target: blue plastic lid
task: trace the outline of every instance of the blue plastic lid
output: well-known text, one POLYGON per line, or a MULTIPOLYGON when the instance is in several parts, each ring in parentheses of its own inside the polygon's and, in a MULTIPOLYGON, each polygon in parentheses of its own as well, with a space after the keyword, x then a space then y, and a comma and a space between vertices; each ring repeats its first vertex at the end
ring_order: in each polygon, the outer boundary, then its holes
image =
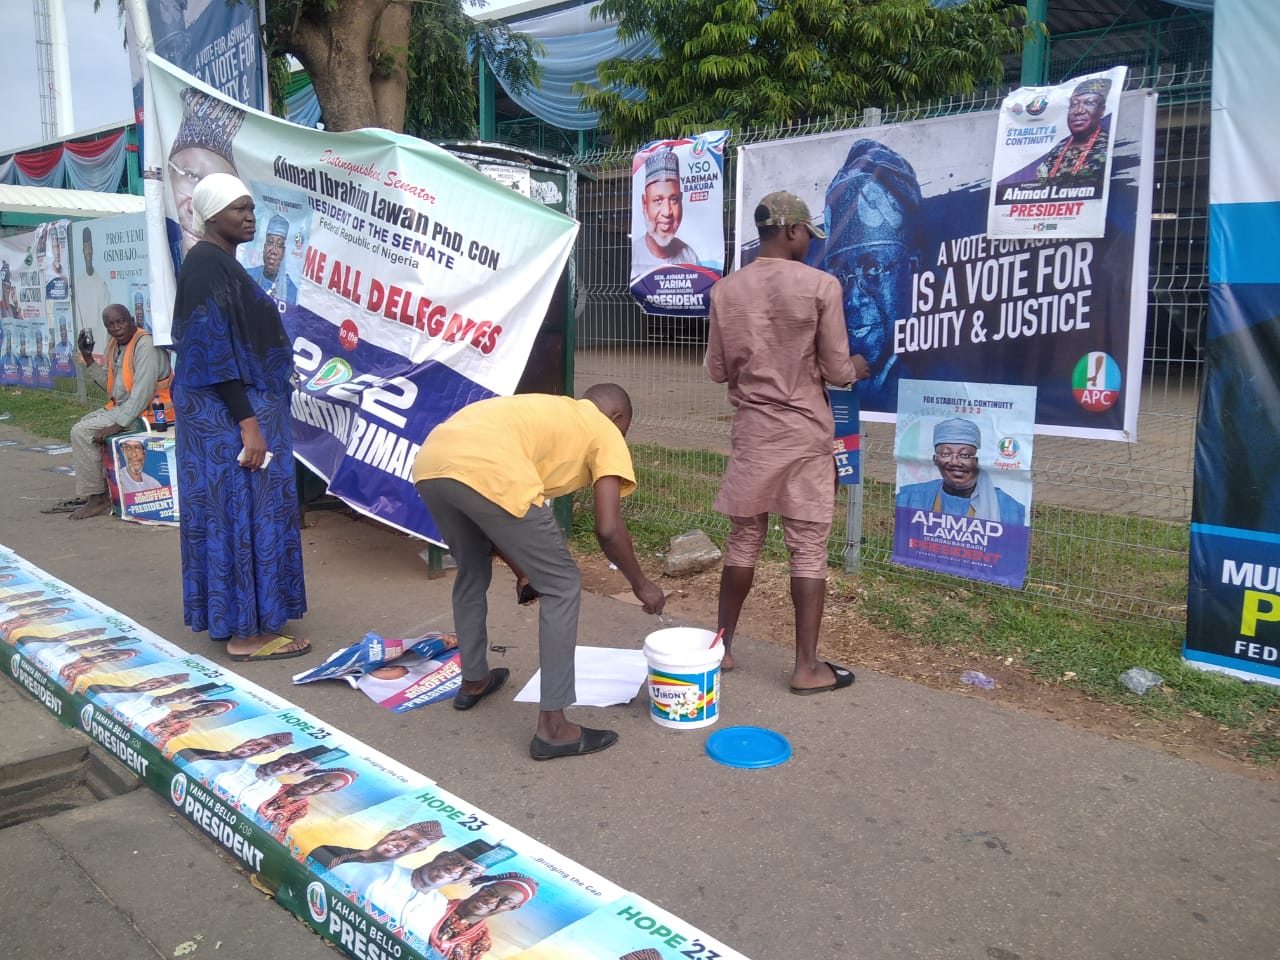
POLYGON ((782 764, 791 757, 792 749, 787 739, 780 734, 764 728, 751 726, 736 726, 722 729, 711 735, 706 742, 706 752, 715 761, 731 767, 742 768, 765 768, 782 764))

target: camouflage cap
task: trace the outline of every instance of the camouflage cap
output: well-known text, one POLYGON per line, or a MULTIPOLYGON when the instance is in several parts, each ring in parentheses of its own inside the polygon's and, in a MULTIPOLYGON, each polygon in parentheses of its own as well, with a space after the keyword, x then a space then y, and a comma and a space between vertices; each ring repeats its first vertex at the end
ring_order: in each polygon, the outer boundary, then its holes
POLYGON ((1110 79, 1105 77, 1093 77, 1083 81, 1076 86, 1072 92, 1072 96, 1076 96, 1088 94, 1098 94, 1105 98, 1109 93, 1112 83, 1110 79))
POLYGON ((794 194, 784 191, 777 191, 764 197, 756 208, 754 217, 756 226, 777 226, 802 225, 806 227, 812 238, 825 239, 827 235, 825 230, 813 223, 812 217, 808 208, 804 201, 794 194))

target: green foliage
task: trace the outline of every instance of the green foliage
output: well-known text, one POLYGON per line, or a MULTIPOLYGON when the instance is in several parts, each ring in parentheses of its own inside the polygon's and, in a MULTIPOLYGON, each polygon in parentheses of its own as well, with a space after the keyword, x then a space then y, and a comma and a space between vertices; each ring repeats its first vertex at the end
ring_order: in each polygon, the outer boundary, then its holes
MULTIPOLYGON (((477 61, 468 58, 468 41, 510 89, 519 92, 537 85, 541 70, 533 58, 543 48, 530 37, 511 31, 507 25, 496 21, 473 21, 463 10, 461 0, 442 0, 438 3, 415 5, 413 16, 409 64, 409 87, 404 131, 429 139, 464 139, 476 136, 476 87, 472 79, 477 61)), ((468 5, 483 6, 483 0, 466 0, 468 5)))
POLYGON ((953 7, 938 8, 926 0, 735 0, 602 0, 593 15, 617 17, 620 37, 653 36, 660 47, 657 56, 606 61, 598 66, 599 86, 576 85, 587 107, 601 112, 601 128, 615 135, 621 143, 638 143, 654 137, 672 137, 710 127, 783 126, 856 112, 867 106, 893 107, 942 96, 971 93, 977 85, 1003 79, 1002 56, 1019 50, 1022 35, 1013 24, 1013 9, 1001 0, 968 0, 953 7))
MULTIPOLYGON (((425 138, 467 138, 475 135, 476 97, 473 75, 476 63, 471 51, 482 54, 509 89, 520 91, 538 84, 541 70, 533 58, 542 48, 530 36, 514 33, 503 23, 474 21, 463 9, 485 7, 485 0, 432 0, 412 3, 410 32, 403 47, 388 48, 374 39, 367 53, 371 78, 377 80, 395 60, 407 52, 408 87, 403 131, 425 138)), ((355 38, 342 36, 344 10, 340 0, 268 0, 265 31, 272 68, 273 90, 282 91, 286 85, 277 81, 278 64, 287 64, 286 54, 298 52, 293 45, 300 23, 326 24, 330 44, 349 43, 355 38)), ((274 113, 283 114, 283 98, 272 103, 274 113)), ((377 123, 371 116, 368 125, 377 123)))

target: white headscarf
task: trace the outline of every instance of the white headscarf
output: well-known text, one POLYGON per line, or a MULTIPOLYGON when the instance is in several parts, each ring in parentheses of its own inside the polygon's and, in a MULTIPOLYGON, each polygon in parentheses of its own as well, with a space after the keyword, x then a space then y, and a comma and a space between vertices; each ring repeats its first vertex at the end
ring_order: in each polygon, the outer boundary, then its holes
POLYGON ((194 190, 192 197, 192 230, 199 235, 204 235, 207 220, 221 212, 234 202, 242 197, 251 196, 249 188, 236 176, 224 173, 212 173, 201 179, 194 190))

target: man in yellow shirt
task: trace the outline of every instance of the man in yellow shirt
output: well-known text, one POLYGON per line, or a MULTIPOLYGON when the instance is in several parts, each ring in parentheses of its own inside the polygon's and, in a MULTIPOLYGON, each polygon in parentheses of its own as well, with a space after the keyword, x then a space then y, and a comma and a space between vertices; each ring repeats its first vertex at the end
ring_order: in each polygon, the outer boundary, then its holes
POLYGON ((540 594, 539 638, 541 677, 540 713, 529 753, 535 761, 597 752, 617 742, 616 732, 582 727, 567 720, 563 710, 576 700, 574 663, 581 590, 580 574, 552 512, 552 499, 593 484, 596 536, 605 555, 624 574, 647 613, 660 613, 666 601, 662 590, 642 573, 620 511, 620 500, 636 488, 632 460, 624 438, 633 416, 629 396, 616 383, 590 386, 581 400, 542 394, 495 397, 466 406, 430 433, 414 463, 413 481, 458 565, 451 599, 464 679, 453 706, 464 711, 503 686, 509 675, 507 668, 488 669, 487 596, 495 550, 540 594))

